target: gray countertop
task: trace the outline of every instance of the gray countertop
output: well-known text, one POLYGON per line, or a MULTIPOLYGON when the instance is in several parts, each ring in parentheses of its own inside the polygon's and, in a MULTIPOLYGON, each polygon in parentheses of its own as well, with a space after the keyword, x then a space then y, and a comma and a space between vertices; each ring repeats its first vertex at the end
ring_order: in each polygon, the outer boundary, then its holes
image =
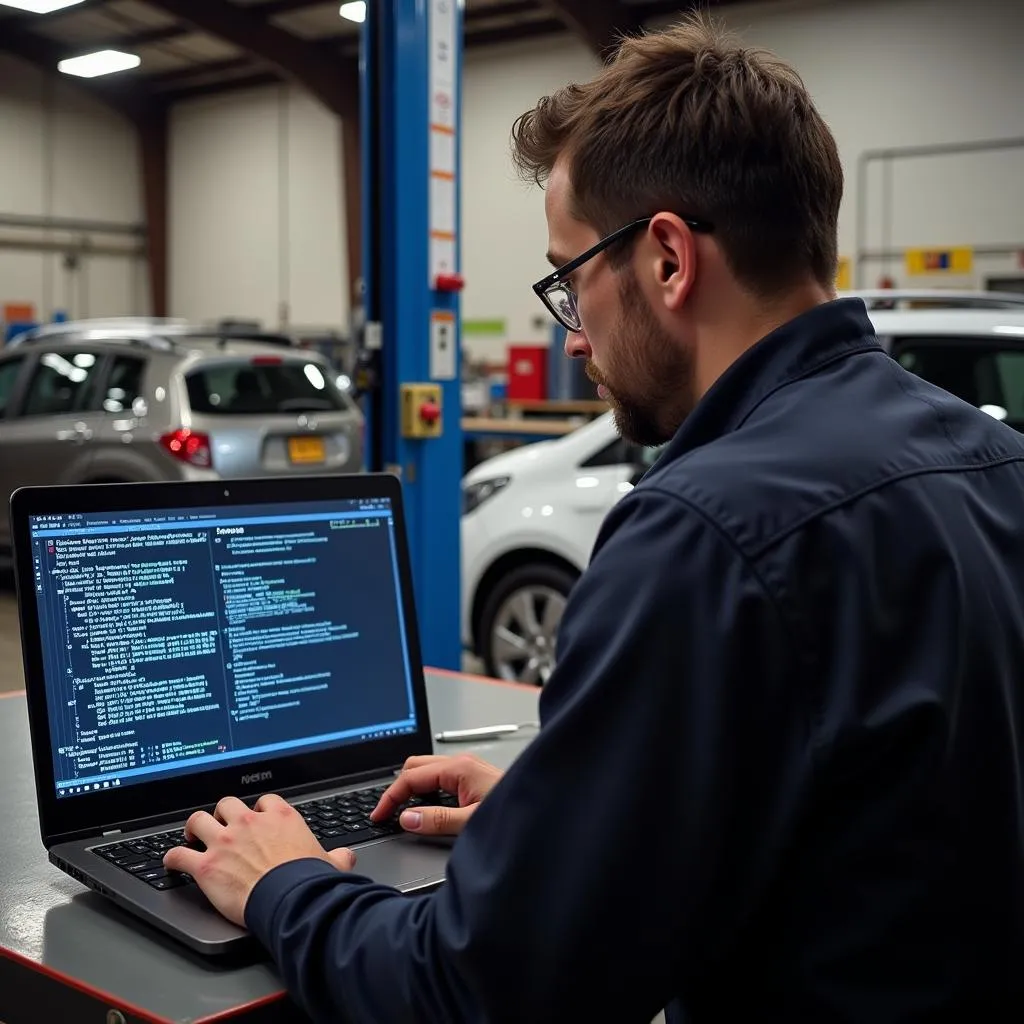
MULTIPOLYGON (((59 994, 63 989, 81 999, 83 993, 134 1020, 197 1024, 221 1018, 263 1020, 296 1018, 285 999, 276 971, 269 962, 251 962, 227 966, 208 962, 145 926, 50 864, 39 837, 25 702, 21 694, 0 698, 0 950, 0 965, 15 984, 0 984, 0 1021, 19 1024, 18 981, 41 984, 44 979, 59 994), (277 1004, 288 1014, 275 1018, 265 1015, 269 1004, 277 1004)), ((427 672, 427 685, 432 726, 434 731, 536 720, 538 690, 455 674, 427 672)), ((474 744, 437 745, 440 753, 471 751, 505 768, 531 739, 532 730, 505 739, 474 744)), ((43 1013, 33 1020, 59 1019, 43 1013)))

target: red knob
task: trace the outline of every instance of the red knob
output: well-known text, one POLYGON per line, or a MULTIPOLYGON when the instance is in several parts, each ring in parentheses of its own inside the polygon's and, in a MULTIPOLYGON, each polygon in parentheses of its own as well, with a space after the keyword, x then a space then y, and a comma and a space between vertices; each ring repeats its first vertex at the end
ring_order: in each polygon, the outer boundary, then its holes
POLYGON ((434 425, 440 419, 441 411, 440 406, 433 402, 425 402, 420 408, 420 417, 427 425, 434 425))
POLYGON ((462 275, 457 273, 452 273, 448 274, 438 274, 435 279, 435 290, 445 292, 460 292, 464 287, 464 279, 462 275))

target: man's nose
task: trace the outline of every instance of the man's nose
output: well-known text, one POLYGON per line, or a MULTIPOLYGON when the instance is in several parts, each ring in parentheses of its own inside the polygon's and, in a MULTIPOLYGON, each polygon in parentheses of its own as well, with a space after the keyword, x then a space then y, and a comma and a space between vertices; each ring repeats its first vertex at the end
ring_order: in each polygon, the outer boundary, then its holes
POLYGON ((565 354, 570 358, 581 358, 590 359, 593 353, 584 331, 575 333, 571 332, 567 332, 564 348, 565 354))

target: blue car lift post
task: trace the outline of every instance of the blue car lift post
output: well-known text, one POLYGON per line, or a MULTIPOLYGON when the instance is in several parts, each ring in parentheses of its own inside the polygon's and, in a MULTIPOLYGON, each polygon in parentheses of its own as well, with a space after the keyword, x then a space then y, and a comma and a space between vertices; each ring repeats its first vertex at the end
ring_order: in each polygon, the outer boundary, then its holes
POLYGON ((458 670, 461 663, 460 606, 460 530, 462 465, 459 290, 459 112, 461 108, 462 4, 457 0, 368 0, 361 47, 361 84, 363 163, 363 257, 367 338, 375 351, 377 391, 367 402, 369 468, 397 473, 402 479, 416 602, 425 664, 458 670))

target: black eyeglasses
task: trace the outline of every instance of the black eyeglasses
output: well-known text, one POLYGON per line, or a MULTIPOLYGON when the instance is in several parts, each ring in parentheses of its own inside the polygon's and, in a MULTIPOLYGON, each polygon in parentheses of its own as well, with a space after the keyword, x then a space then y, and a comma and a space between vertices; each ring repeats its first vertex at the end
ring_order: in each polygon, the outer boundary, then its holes
MULTIPOLYGON (((532 286, 534 291, 557 321, 570 332, 577 333, 583 329, 579 313, 577 295, 565 279, 591 259, 627 235, 650 223, 654 216, 648 216, 634 221, 607 235, 585 252, 559 267, 550 274, 532 286)), ((706 221, 685 216, 683 220, 691 230, 706 233, 713 231, 713 225, 706 221)))

